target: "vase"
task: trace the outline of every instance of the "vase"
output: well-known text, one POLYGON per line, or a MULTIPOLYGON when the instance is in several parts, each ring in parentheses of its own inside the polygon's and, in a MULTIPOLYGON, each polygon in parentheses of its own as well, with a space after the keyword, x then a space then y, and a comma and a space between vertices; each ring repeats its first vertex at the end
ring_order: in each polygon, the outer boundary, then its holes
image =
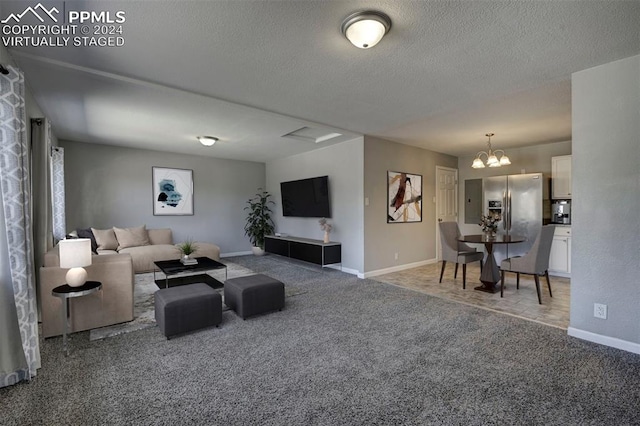
POLYGON ((253 254, 256 256, 263 256, 265 253, 264 249, 261 248, 256 246, 253 246, 252 249, 253 254))
POLYGON ((494 231, 488 230, 490 231, 485 231, 485 236, 488 238, 494 238, 496 236, 496 232, 494 231))
POLYGON ((324 237, 323 241, 324 243, 328 243, 330 242, 329 238, 329 234, 328 231, 325 231, 324 233, 324 237))

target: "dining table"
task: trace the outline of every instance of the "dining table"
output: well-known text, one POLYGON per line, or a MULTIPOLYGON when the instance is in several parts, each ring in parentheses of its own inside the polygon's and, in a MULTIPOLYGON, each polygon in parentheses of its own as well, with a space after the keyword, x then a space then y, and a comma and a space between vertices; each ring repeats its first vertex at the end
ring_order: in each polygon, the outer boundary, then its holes
POLYGON ((494 245, 514 244, 523 242, 527 239, 522 236, 499 234, 492 235, 486 234, 475 234, 460 236, 458 240, 466 243, 483 244, 487 252, 486 258, 484 262, 480 279, 483 285, 473 288, 476 290, 491 293, 495 293, 499 291, 497 284, 500 279, 499 269, 494 256, 493 251, 494 245))

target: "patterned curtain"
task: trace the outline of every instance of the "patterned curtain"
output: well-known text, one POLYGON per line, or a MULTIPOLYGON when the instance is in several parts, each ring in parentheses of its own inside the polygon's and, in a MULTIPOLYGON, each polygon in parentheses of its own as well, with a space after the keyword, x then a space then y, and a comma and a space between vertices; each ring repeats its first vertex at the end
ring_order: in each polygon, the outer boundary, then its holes
MULTIPOLYGON (((64 158, 64 148, 56 147, 52 149, 51 161, 52 161, 51 173, 52 187, 52 193, 53 229, 53 233, 56 243, 60 240, 64 239, 66 232, 65 205, 64 158)), ((47 133, 50 134, 50 123, 47 119, 48 128, 47 133)))
MULTIPOLYGON (((3 298, 1 307, 6 311, 15 312, 16 317, 13 322, 18 324, 19 336, 13 339, 11 334, 0 336, 3 351, 21 348, 23 362, 17 362, 13 369, 7 369, 5 364, 0 372, 0 386, 7 386, 22 380, 28 380, 36 375, 36 369, 40 367, 40 358, 34 273, 32 240, 29 160, 29 146, 27 141, 24 90, 24 77, 21 71, 9 65, 9 74, 0 76, 0 188, 3 195, 2 199, 5 235, 0 235, 0 245, 4 245, 0 251, 8 257, 9 273, 13 295, 14 309, 6 309, 7 298, 3 298)), ((4 281, 0 283, 3 288, 9 287, 4 281)), ((3 281, 6 274, 2 274, 3 281)))

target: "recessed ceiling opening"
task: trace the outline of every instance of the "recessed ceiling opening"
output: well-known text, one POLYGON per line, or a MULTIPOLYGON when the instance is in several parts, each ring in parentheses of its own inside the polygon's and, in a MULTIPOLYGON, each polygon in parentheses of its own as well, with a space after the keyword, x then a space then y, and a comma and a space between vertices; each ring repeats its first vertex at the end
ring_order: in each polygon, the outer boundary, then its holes
POLYGON ((307 127, 306 126, 299 129, 281 136, 286 137, 308 142, 319 143, 324 142, 343 135, 340 133, 328 131, 327 129, 323 129, 307 127))

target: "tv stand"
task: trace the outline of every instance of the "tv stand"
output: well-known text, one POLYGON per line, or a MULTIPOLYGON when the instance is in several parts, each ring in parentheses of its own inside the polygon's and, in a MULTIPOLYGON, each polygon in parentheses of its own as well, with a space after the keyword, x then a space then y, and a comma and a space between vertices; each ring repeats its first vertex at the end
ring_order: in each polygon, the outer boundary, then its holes
POLYGON ((341 263, 341 243, 335 242, 324 243, 322 240, 318 240, 288 236, 287 237, 277 236, 265 236, 265 251, 271 253, 316 264, 322 266, 333 264, 341 263))

